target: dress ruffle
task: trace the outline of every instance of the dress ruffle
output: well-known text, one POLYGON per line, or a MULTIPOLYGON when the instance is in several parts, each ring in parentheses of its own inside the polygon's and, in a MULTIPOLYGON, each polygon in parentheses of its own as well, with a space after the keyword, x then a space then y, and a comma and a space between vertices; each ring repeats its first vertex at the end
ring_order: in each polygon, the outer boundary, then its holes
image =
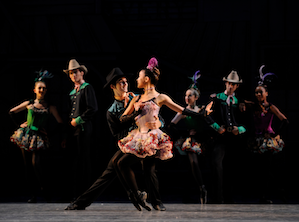
POLYGON ((18 128, 10 138, 11 142, 15 143, 17 145, 21 148, 27 151, 35 151, 43 149, 47 149, 49 146, 48 137, 44 134, 39 131, 36 131, 32 130, 28 127, 24 128, 18 128))
POLYGON ((202 143, 199 143, 194 139, 190 137, 183 139, 182 138, 176 141, 174 146, 175 146, 181 155, 186 155, 186 152, 192 152, 198 154, 198 155, 202 153, 201 144, 202 143))
POLYGON ((252 144, 251 142, 251 147, 250 147, 253 153, 258 153, 262 154, 263 153, 270 152, 274 154, 278 153, 282 151, 285 145, 284 141, 283 140, 279 138, 275 138, 271 137, 271 138, 260 137, 256 137, 254 142, 252 144))
POLYGON ((172 150, 173 145, 170 137, 159 129, 152 130, 147 133, 143 133, 139 132, 139 129, 135 129, 130 132, 124 139, 119 140, 118 144, 120 148, 123 153, 130 153, 136 155, 137 157, 144 158, 148 156, 153 156, 162 160, 166 160, 173 157, 172 150))

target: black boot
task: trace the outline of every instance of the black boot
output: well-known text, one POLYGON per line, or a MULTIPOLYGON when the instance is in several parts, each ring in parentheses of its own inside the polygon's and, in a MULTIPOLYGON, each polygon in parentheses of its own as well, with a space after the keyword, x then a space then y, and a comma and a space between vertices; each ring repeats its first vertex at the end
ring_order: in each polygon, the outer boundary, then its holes
POLYGON ((76 203, 77 202, 73 202, 69 204, 64 210, 85 210, 86 207, 85 206, 81 206, 76 203))
POLYGON ((205 185, 201 185, 203 186, 200 186, 200 203, 202 204, 206 204, 207 202, 207 191, 205 187, 205 185))
POLYGON ((152 204, 152 205, 155 210, 162 211, 166 211, 166 207, 162 204, 164 203, 160 203, 158 204, 152 204))
MULTIPOLYGON (((132 203, 138 211, 142 211, 142 209, 139 205, 137 199, 132 191, 130 191, 129 194, 129 198, 132 203)), ((140 191, 137 192, 140 193, 140 191)))

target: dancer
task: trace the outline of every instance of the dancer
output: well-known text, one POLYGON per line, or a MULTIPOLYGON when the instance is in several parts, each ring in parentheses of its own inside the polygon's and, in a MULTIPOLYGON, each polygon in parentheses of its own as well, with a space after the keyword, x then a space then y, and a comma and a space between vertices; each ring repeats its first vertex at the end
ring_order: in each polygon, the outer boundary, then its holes
POLYGON ((262 71, 264 67, 264 65, 260 67, 259 74, 260 72, 258 85, 255 90, 255 95, 257 102, 253 103, 252 108, 254 127, 254 131, 255 137, 254 141, 251 145, 252 151, 257 155, 254 155, 255 159, 255 164, 258 168, 257 172, 260 191, 260 203, 272 203, 272 201, 266 197, 271 185, 271 175, 275 175, 277 187, 283 192, 281 175, 279 174, 281 171, 280 166, 282 161, 280 154, 284 147, 284 143, 280 135, 288 123, 286 116, 280 112, 280 110, 274 105, 268 101, 268 86, 270 82, 270 78, 275 75, 272 73, 267 73, 264 75, 262 71), (275 132, 273 129, 272 122, 275 115, 281 122, 280 126, 275 132))
POLYGON ((225 198, 227 202, 232 202, 232 191, 231 185, 234 179, 233 172, 237 166, 232 164, 236 162, 235 156, 239 153, 240 147, 238 135, 245 133, 245 128, 238 124, 237 114, 239 111, 239 100, 235 97, 235 92, 242 81, 239 77, 236 71, 232 71, 228 76, 223 78, 226 89, 224 92, 217 94, 213 97, 211 102, 207 105, 206 109, 209 114, 206 119, 209 125, 216 131, 216 135, 213 135, 214 141, 212 155, 213 177, 214 177, 213 184, 213 198, 212 202, 217 203, 223 203, 223 168, 224 158, 227 158, 226 174, 227 172, 226 181, 230 184, 226 191, 229 195, 225 198))
MULTIPOLYGON (((207 204, 207 191, 203 183, 202 174, 199 165, 197 156, 201 154, 202 152, 201 146, 204 138, 203 133, 203 128, 205 123, 202 118, 196 118, 188 116, 182 115, 181 113, 177 113, 170 123, 169 128, 174 130, 170 131, 176 131, 176 125, 180 120, 184 120, 188 129, 183 139, 181 138, 176 141, 174 146, 176 147, 181 155, 187 155, 190 163, 192 173, 195 180, 200 191, 200 200, 201 204, 207 204)), ((201 77, 198 70, 191 79, 193 80, 193 84, 189 87, 185 94, 185 101, 187 105, 186 109, 187 108, 195 112, 202 112, 205 110, 205 106, 198 106, 196 103, 200 96, 200 92, 196 85, 197 79, 201 77)))
POLYGON ((68 65, 68 69, 62 71, 68 74, 71 80, 74 84, 74 89, 70 93, 71 106, 71 110, 70 114, 71 122, 74 137, 73 141, 76 143, 75 154, 76 155, 75 160, 73 172, 74 174, 74 180, 73 195, 76 197, 90 186, 91 174, 90 151, 90 144, 92 132, 92 120, 96 113, 98 108, 95 93, 93 88, 90 84, 85 82, 84 78, 87 73, 87 69, 84 65, 80 65, 75 59, 71 59, 68 65))
MULTIPOLYGON (((47 133, 45 129, 49 115, 52 114, 59 124, 64 124, 55 106, 49 104, 45 99, 45 97, 47 90, 45 79, 53 77, 47 70, 43 71, 39 71, 35 83, 33 91, 35 95, 35 99, 30 100, 23 102, 9 111, 11 116, 27 109, 27 121, 20 126, 9 139, 21 148, 23 158, 26 170, 27 182, 29 188, 32 195, 31 199, 28 200, 28 203, 36 203, 38 192, 42 191, 45 198, 48 198, 46 193, 41 160, 42 151, 48 149, 49 145, 47 133)), ((66 145, 63 141, 62 146, 66 145)))
MULTIPOLYGON (((128 92, 128 83, 127 78, 130 74, 125 74, 118 68, 114 68, 108 75, 106 78, 107 82, 104 87, 104 89, 110 88, 113 92, 114 100, 111 106, 107 111, 107 119, 110 130, 116 142, 127 135, 130 129, 132 129, 133 120, 125 123, 120 123, 119 118, 124 111, 127 104, 129 104, 132 99, 135 95, 131 92, 128 92)), ((83 210, 93 202, 97 197, 101 195, 104 191, 112 182, 118 175, 116 171, 118 170, 115 166, 114 162, 117 162, 118 160, 123 154, 119 149, 113 156, 110 160, 105 170, 102 174, 94 183, 90 188, 81 195, 73 202, 64 209, 67 210, 83 210)), ((122 177, 118 177, 120 181, 124 187, 130 199, 134 205, 138 210, 142 210, 129 187, 127 186, 122 177)), ((158 180, 154 179, 153 185, 151 186, 153 190, 157 190, 158 195, 153 194, 153 197, 155 197, 156 208, 161 207, 163 211, 163 205, 160 200, 160 196, 158 190, 158 180)), ((150 129, 155 129, 160 127, 162 123, 158 120, 146 123, 150 129)), ((155 172, 154 167, 144 168, 149 170, 144 170, 147 172, 146 175, 150 175, 150 178, 157 178, 155 172)), ((137 191, 143 201, 145 201, 147 196, 145 192, 137 191)), ((152 166, 152 163, 146 165, 152 166)))
POLYGON ((141 161, 139 159, 158 158, 164 161, 173 157, 172 150, 172 142, 167 134, 166 134, 159 129, 150 130, 145 124, 145 122, 150 121, 158 114, 161 106, 164 105, 177 112, 185 114, 189 113, 195 115, 199 115, 196 113, 188 110, 173 102, 170 97, 164 94, 161 94, 156 91, 155 87, 159 79, 160 72, 157 66, 159 62, 153 57, 149 62, 147 68, 143 69, 139 72, 139 76, 137 80, 137 87, 143 89, 144 93, 140 96, 134 98, 122 116, 120 121, 125 122, 135 117, 138 128, 130 132, 127 137, 119 140, 118 144, 121 150, 124 154, 116 164, 119 169, 128 186, 133 192, 139 204, 147 210, 152 210, 145 202, 143 202, 138 194, 138 187, 136 182, 135 175, 130 166, 135 163, 141 161))

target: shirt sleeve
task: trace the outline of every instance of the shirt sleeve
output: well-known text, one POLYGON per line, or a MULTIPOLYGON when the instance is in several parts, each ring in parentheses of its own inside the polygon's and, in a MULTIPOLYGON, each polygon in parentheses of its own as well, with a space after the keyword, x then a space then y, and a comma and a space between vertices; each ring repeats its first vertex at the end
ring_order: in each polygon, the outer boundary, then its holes
POLYGON ((109 128, 112 134, 112 135, 117 142, 120 138, 119 133, 119 129, 120 123, 119 118, 118 118, 110 112, 108 111, 107 110, 106 116, 109 128))
POLYGON ((123 138, 128 135, 129 130, 133 125, 134 121, 125 122, 125 123, 120 122, 120 120, 118 116, 108 111, 107 111, 106 115, 109 128, 115 140, 116 141, 117 141, 123 138))
POLYGON ((83 123, 92 119, 96 112, 97 112, 98 108, 97 102, 94 90, 92 86, 90 85, 89 85, 85 87, 85 93, 86 109, 80 116, 76 118, 76 122, 83 123))

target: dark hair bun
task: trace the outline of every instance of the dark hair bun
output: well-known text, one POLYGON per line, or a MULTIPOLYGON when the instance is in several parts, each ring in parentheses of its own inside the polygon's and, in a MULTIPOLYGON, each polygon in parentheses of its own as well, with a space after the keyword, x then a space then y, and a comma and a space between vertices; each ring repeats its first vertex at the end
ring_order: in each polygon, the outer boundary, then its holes
POLYGON ((160 70, 158 68, 158 62, 156 58, 154 57, 152 57, 149 61, 147 66, 145 70, 145 74, 150 78, 152 84, 156 85, 159 79, 160 74, 160 70))

